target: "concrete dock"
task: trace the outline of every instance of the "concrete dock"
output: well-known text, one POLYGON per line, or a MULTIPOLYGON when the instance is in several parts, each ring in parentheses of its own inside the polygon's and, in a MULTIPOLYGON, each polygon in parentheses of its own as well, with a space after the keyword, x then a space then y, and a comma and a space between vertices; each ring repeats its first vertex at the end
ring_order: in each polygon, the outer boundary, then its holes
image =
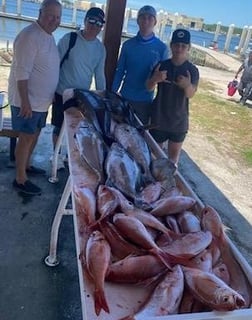
POLYGON ((242 59, 238 55, 227 53, 220 51, 213 50, 209 48, 200 46, 193 44, 192 43, 192 47, 190 51, 191 60, 195 63, 200 65, 228 71, 235 72, 238 70, 242 62, 242 59))

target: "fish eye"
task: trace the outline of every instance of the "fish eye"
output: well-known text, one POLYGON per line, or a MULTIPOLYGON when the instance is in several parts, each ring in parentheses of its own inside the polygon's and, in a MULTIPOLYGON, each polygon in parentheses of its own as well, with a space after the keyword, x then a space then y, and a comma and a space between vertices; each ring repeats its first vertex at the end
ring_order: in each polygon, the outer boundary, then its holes
POLYGON ((224 296, 223 298, 223 302, 226 302, 224 303, 229 302, 229 296, 224 296))

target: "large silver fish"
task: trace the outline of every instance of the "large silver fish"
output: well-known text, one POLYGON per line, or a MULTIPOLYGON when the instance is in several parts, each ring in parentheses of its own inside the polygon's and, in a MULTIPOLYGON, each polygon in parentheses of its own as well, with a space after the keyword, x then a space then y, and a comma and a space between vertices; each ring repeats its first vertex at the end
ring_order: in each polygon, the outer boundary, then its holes
POLYGON ((128 124, 124 123, 118 123, 114 128, 113 134, 115 138, 124 148, 138 164, 141 169, 143 174, 147 180, 153 181, 153 179, 150 170, 151 156, 149 148, 144 138, 140 133, 138 129, 128 124))
POLYGON ((139 167, 136 162, 132 159, 123 147, 117 143, 113 143, 111 146, 105 161, 105 167, 108 178, 106 184, 113 186, 120 190, 123 194, 135 200, 137 194, 141 187, 141 171, 139 167))
POLYGON ((104 182, 104 162, 107 151, 107 147, 98 131, 94 127, 87 119, 83 119, 80 123, 75 136, 81 159, 85 161, 88 165, 98 176, 100 184, 104 182))
POLYGON ((101 97, 90 90, 78 89, 74 89, 74 98, 80 111, 85 117, 87 119, 91 122, 96 130, 102 134, 104 134, 105 124, 105 105, 101 97))

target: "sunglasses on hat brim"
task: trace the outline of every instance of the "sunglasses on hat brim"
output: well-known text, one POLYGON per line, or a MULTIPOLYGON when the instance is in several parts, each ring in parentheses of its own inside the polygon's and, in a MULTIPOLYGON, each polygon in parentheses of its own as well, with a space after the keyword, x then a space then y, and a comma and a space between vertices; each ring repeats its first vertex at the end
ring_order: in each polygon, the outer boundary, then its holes
POLYGON ((101 28, 102 27, 104 23, 99 20, 98 20, 94 18, 88 18, 87 20, 89 24, 96 25, 96 26, 101 28))

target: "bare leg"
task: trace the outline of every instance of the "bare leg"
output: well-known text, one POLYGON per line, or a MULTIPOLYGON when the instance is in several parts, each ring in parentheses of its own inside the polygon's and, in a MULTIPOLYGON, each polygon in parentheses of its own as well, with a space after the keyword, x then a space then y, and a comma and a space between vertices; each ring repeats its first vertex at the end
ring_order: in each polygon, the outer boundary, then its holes
POLYGON ((241 97, 243 96, 243 94, 244 84, 241 80, 238 86, 238 91, 241 97))
MULTIPOLYGON (((56 147, 57 141, 58 141, 61 130, 61 127, 57 127, 55 125, 52 133, 53 150, 54 151, 56 147)), ((61 153, 61 150, 59 150, 59 153, 61 153)))
POLYGON ((37 143, 39 135, 40 135, 41 130, 40 129, 33 135, 34 137, 32 143, 29 150, 29 154, 28 161, 26 165, 26 168, 29 168, 30 164, 30 159, 34 149, 37 143))
POLYGON ((57 135, 54 133, 53 132, 52 138, 53 146, 53 150, 54 150, 58 139, 58 135, 57 135))
POLYGON ((168 154, 169 160, 173 162, 176 166, 178 163, 179 159, 183 143, 184 142, 175 142, 169 141, 168 144, 168 154))
POLYGON ((247 83, 243 92, 242 102, 245 103, 247 99, 248 99, 251 94, 252 84, 252 82, 248 82, 250 83, 247 83))
POLYGON ((20 132, 15 151, 16 165, 16 179, 17 183, 23 184, 28 178, 27 179, 26 169, 30 159, 30 156, 33 150, 37 140, 39 133, 40 132, 33 134, 28 134, 20 132))

